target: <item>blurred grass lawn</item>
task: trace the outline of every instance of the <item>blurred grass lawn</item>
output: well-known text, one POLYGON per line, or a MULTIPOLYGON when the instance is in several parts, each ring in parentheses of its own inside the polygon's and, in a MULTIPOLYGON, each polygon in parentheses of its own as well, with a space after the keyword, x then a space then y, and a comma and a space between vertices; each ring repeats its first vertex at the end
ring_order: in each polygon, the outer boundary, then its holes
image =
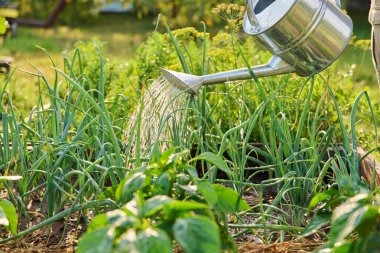
POLYGON ((5 56, 11 56, 15 58, 14 66, 18 68, 7 88, 11 93, 14 101, 16 101, 16 107, 31 109, 37 102, 38 87, 36 78, 20 70, 36 73, 37 69, 46 75, 49 80, 53 80, 54 76, 51 63, 48 56, 38 46, 44 48, 52 58, 58 68, 63 69, 63 52, 74 48, 75 43, 81 40, 86 41, 96 38, 101 41, 107 43, 106 50, 106 56, 122 61, 129 61, 133 59, 137 48, 151 32, 155 30, 154 18, 139 20, 133 17, 117 15, 100 16, 91 22, 91 25, 76 27, 57 26, 57 27, 46 29, 20 27, 17 32, 17 35, 11 38, 7 38, 0 49, 0 55, 5 56))
MULTIPOLYGON (((58 67, 62 68, 63 63, 62 54, 66 49, 72 49, 75 43, 80 40, 89 40, 95 37, 102 41, 107 42, 106 51, 106 56, 121 61, 132 61, 136 53, 136 49, 155 28, 154 22, 157 20, 154 17, 138 20, 134 17, 122 15, 107 15, 105 16, 100 16, 92 21, 90 25, 75 27, 58 26, 50 29, 19 28, 17 35, 4 41, 3 47, 0 50, 0 55, 15 57, 15 65, 20 69, 35 73, 37 68, 50 79, 54 78, 54 73, 48 56, 40 49, 35 46, 37 45, 47 50, 58 67)), ((372 94, 379 94, 376 77, 373 69, 370 51, 366 51, 349 47, 340 59, 341 62, 355 64, 354 75, 356 78, 358 89, 370 89, 372 94)), ((8 88, 11 92, 17 106, 21 108, 31 108, 36 104, 38 88, 35 77, 21 71, 17 71, 8 88)), ((365 39, 370 38, 370 26, 365 15, 358 15, 353 18, 355 26, 355 34, 358 38, 365 39)), ((219 29, 214 28, 215 32, 219 29)))

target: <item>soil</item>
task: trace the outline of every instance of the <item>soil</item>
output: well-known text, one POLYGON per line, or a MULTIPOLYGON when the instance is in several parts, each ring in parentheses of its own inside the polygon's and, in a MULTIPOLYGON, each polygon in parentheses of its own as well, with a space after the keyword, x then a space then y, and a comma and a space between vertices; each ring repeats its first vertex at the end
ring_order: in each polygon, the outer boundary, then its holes
MULTIPOLYGON (((318 243, 307 241, 301 242, 288 242, 268 245, 253 243, 255 242, 237 242, 237 245, 239 253, 307 253, 311 252, 316 249, 322 245, 322 243, 318 243)), ((174 253, 184 253, 178 246, 174 251, 174 253)))
MULTIPOLYGON (((77 245, 77 240, 85 231, 82 220, 78 220, 78 214, 72 214, 71 216, 67 217, 61 221, 52 224, 34 232, 22 238, 14 240, 0 246, 0 251, 9 252, 74 252, 77 245)), ((32 196, 29 200, 26 207, 27 209, 28 218, 23 214, 19 219, 18 231, 23 231, 44 221, 46 216, 41 211, 41 201, 39 196, 32 196)), ((11 237, 12 235, 0 230, 0 238, 4 238, 11 237)), ((7 193, 4 189, 0 194, 0 198, 7 196, 7 193)))
MULTIPOLYGON (((83 226, 77 223, 77 216, 74 214, 68 218, 68 223, 64 220, 52 224, 51 226, 45 227, 23 238, 17 239, 0 246, 0 251, 9 252, 70 252, 74 252, 77 245, 78 239, 84 232, 83 226)), ((30 212, 30 222, 27 222, 24 218, 20 221, 19 230, 23 231, 26 227, 30 227, 41 222, 45 218, 42 214, 35 212, 34 214, 30 212)))
POLYGON ((250 243, 246 243, 238 244, 239 252, 244 253, 298 253, 311 252, 323 244, 317 243, 305 241, 306 242, 288 242, 276 244, 268 245, 250 243))
MULTIPOLYGON (((306 253, 311 252, 315 249, 322 245, 321 243, 310 242, 304 241, 306 242, 289 242, 276 244, 266 245, 262 244, 258 244, 251 242, 237 242, 238 249, 240 253, 306 253)), ((28 243, 24 240, 18 240, 0 247, 4 252, 31 253, 38 253, 42 252, 53 253, 64 253, 75 252, 75 247, 63 247, 63 245, 59 247, 51 246, 47 247, 45 243, 39 244, 35 242, 28 243)), ((183 253, 183 251, 177 247, 173 252, 176 253, 183 253)))

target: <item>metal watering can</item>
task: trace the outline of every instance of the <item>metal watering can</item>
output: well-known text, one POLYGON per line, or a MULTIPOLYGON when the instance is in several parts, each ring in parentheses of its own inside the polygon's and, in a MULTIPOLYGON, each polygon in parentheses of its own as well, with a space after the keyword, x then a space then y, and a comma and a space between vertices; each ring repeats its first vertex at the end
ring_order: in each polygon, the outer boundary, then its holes
MULTIPOLYGON (((352 19, 341 10, 340 0, 333 1, 329 0, 247 0, 247 11, 244 18, 243 28, 246 33, 253 36, 257 41, 274 55, 267 64, 253 67, 251 68, 256 77, 263 77, 284 74, 293 72, 301 76, 311 76, 323 70, 332 64, 341 54, 347 46, 352 35, 353 27, 352 19)), ((164 69, 161 70, 165 79, 176 87, 191 93, 197 93, 201 86, 221 83, 231 81, 243 80, 252 78, 248 68, 201 76, 196 76, 164 69)))

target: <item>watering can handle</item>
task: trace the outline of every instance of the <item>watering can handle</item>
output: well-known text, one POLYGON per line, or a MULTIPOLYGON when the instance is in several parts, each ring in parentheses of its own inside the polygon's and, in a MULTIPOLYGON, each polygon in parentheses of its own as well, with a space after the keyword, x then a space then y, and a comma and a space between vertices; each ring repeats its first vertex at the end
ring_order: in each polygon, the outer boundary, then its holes
POLYGON ((246 2, 247 10, 251 12, 250 15, 248 15, 252 26, 256 26, 257 28, 261 30, 261 27, 257 18, 256 14, 254 13, 254 9, 255 9, 260 0, 246 0, 246 2))

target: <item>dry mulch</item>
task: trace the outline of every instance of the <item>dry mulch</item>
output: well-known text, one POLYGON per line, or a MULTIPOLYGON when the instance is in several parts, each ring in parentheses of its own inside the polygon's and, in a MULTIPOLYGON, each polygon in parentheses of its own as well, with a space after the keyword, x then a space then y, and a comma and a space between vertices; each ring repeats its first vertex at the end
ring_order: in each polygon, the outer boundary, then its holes
POLYGON ((305 242, 304 243, 294 242, 286 242, 284 243, 274 244, 270 245, 266 245, 250 243, 245 243, 238 245, 239 251, 239 252, 244 253, 300 253, 311 252, 323 244, 319 243, 305 242))
MULTIPOLYGON (((238 242, 237 245, 240 253, 309 253, 316 249, 322 245, 322 243, 318 243, 307 241, 302 242, 289 242, 274 244, 266 245, 262 244, 258 244, 251 242, 242 243, 238 242)), ((183 253, 182 249, 176 248, 173 253, 183 253)))
POLYGON ((77 240, 78 234, 83 232, 80 230, 78 233, 78 230, 74 225, 72 220, 70 219, 65 232, 65 225, 63 221, 52 224, 50 227, 45 227, 23 238, 13 240, 3 245, 0 245, 0 251, 9 252, 47 252, 56 253, 75 252, 77 244, 77 240))
MULTIPOLYGON (((267 245, 251 243, 242 243, 238 244, 238 248, 240 253, 308 253, 322 245, 319 243, 306 242, 302 243, 298 242, 287 242, 277 244, 267 245)), ((75 247, 62 247, 64 246, 58 247, 53 246, 47 247, 45 242, 40 244, 33 242, 27 242, 30 240, 24 239, 20 239, 2 246, 0 246, 0 250, 2 250, 5 252, 30 253, 28 252, 35 253, 43 252, 52 253, 64 253, 75 252, 75 247)), ((182 253, 184 252, 177 248, 174 252, 177 253, 182 253)))
MULTIPOLYGON (((78 221, 78 212, 58 222, 54 223, 49 226, 44 227, 22 238, 16 239, 2 245, 0 245, 0 251, 9 252, 46 252, 57 253, 74 252, 77 245, 77 239, 84 231, 83 221, 78 221)), ((29 218, 28 219, 22 215, 19 219, 18 231, 23 231, 40 223, 45 220, 45 216, 41 211, 41 197, 37 196, 32 196, 27 203, 26 207, 29 218)), ((12 235, 0 230, 0 239, 3 238, 11 237, 12 235)), ((3 190, 0 194, 0 198, 6 196, 6 191, 3 190)))

